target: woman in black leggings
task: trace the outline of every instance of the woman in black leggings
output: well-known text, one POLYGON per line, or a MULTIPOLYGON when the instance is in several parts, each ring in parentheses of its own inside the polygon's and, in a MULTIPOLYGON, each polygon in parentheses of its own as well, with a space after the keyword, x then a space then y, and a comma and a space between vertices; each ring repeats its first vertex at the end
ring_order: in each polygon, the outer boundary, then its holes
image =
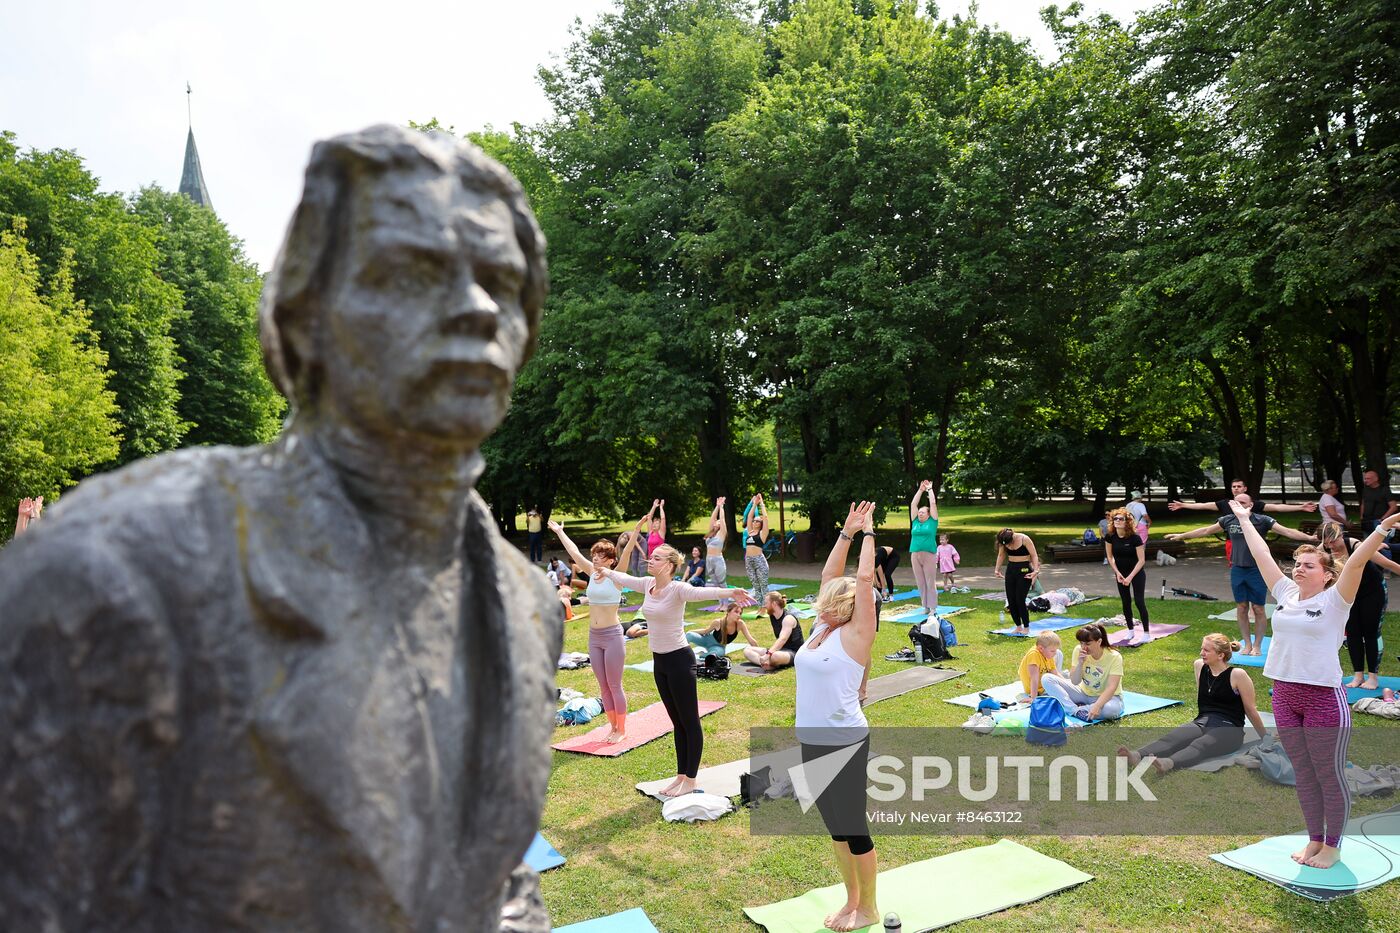
POLYGON ((894 594, 893 573, 900 563, 900 554, 895 548, 887 546, 878 546, 875 553, 875 588, 877 595, 883 593, 885 600, 890 599, 894 594))
POLYGON ((1109 530, 1104 542, 1106 557, 1113 568, 1126 625, 1130 631, 1134 629, 1133 602, 1136 602, 1144 633, 1149 632, 1149 619, 1145 596, 1145 544, 1135 530, 1133 515, 1125 508, 1117 508, 1109 514, 1109 530))
POLYGON ((997 553, 994 574, 999 577, 1004 577, 1007 606, 1014 622, 1017 635, 1031 635, 1027 596, 1032 584, 1040 572, 1040 563, 1033 541, 1029 535, 1004 528, 996 535, 997 553), (1005 563, 1006 569, 1004 574, 1002 568, 1005 563))
POLYGON ((1253 681, 1245 670, 1228 664, 1239 644, 1218 633, 1211 633, 1203 639, 1199 658, 1193 661, 1198 691, 1198 716, 1191 722, 1176 728, 1161 738, 1137 750, 1120 745, 1117 753, 1135 767, 1143 757, 1153 758, 1153 765, 1161 774, 1176 768, 1190 768, 1201 761, 1234 752, 1243 745, 1245 718, 1250 721, 1260 739, 1268 737, 1256 705, 1253 681))
MULTIPOLYGON (((1373 690, 1379 688, 1380 645, 1380 627, 1386 603, 1386 593, 1380 568, 1400 574, 1400 565, 1378 553, 1374 554, 1363 568, 1361 580, 1346 623, 1346 641, 1354 676, 1345 686, 1373 690)), ((1317 532, 1322 544, 1338 563, 1343 563, 1360 543, 1346 536, 1341 525, 1335 522, 1324 522, 1317 532)))

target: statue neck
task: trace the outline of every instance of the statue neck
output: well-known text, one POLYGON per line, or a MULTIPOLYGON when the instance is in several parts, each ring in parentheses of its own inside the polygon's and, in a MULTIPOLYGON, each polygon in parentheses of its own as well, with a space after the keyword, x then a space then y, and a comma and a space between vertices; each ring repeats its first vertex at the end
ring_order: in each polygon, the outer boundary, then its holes
POLYGON ((383 554, 386 564, 423 563, 430 569, 442 568, 456 558, 466 518, 468 498, 485 465, 478 449, 433 443, 416 436, 375 436, 346 424, 299 413, 289 431, 310 447, 311 453, 331 468, 383 554))

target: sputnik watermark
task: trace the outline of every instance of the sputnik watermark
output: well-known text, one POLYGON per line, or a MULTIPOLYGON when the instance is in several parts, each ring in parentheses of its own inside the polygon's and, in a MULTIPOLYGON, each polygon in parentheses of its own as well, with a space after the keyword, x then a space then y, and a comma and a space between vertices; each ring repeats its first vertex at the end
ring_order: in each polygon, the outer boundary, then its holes
POLYGON ((1152 767, 1152 760, 1143 759, 1134 768, 1125 757, 1097 756, 1091 760, 1076 755, 1059 755, 1047 761, 1043 756, 986 756, 978 765, 972 756, 959 756, 952 761, 940 756, 915 756, 909 761, 890 755, 879 755, 870 759, 867 766, 868 796, 883 803, 904 800, 923 802, 928 794, 945 790, 952 786, 956 774, 956 791, 962 799, 975 802, 987 801, 999 796, 1001 769, 1015 771, 1015 801, 1031 802, 1033 778, 1042 770, 1049 801, 1065 800, 1066 772, 1074 772, 1070 799, 1082 802, 1097 801, 1129 801, 1135 793, 1140 800, 1154 802, 1158 799, 1142 779, 1152 767), (903 775, 908 764, 909 780, 903 775))

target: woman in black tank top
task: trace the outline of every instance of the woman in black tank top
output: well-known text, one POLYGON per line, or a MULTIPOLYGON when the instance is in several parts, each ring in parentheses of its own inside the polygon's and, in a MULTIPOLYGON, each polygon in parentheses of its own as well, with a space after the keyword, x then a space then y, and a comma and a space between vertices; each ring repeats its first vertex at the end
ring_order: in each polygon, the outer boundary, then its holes
POLYGON ((1194 663, 1197 682, 1198 715, 1193 721, 1173 730, 1161 738, 1137 750, 1120 745, 1118 754, 1126 758, 1134 768, 1143 757, 1152 758, 1154 767, 1162 774, 1176 768, 1188 768, 1204 760, 1236 752, 1244 743, 1244 720, 1250 720, 1261 740, 1266 737, 1266 730, 1255 704, 1254 685, 1247 671, 1228 663, 1239 643, 1229 641, 1223 634, 1213 633, 1203 639, 1200 656, 1194 663))

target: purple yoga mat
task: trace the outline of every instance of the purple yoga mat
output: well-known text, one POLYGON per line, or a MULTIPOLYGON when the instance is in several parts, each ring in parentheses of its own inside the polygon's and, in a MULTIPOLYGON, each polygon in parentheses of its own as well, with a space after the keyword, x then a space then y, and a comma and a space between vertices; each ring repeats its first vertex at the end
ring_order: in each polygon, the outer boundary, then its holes
POLYGON ((1145 644, 1177 633, 1187 629, 1188 625, 1172 624, 1166 625, 1154 624, 1150 632, 1145 634, 1139 629, 1114 631, 1109 637, 1109 644, 1114 647, 1133 646, 1145 644))

